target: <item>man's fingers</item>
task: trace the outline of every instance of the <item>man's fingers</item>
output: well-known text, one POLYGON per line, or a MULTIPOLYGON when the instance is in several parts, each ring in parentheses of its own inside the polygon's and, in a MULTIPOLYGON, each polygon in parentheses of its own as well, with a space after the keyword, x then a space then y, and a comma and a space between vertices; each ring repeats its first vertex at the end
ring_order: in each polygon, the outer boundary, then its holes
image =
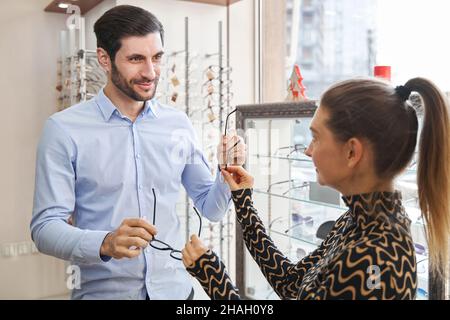
POLYGON ((146 231, 152 235, 156 235, 157 234, 157 230, 155 226, 142 219, 138 218, 130 218, 124 220, 123 223, 131 227, 141 227, 145 229, 146 231))
POLYGON ((128 249, 124 251, 124 257, 130 258, 131 259, 136 257, 140 255, 141 251, 141 248, 138 248, 134 249, 128 249))
POLYGON ((139 237, 129 237, 124 241, 124 245, 128 248, 132 247, 132 246, 140 248, 146 248, 148 245, 148 241, 146 241, 139 237))
POLYGON ((229 146, 229 147, 233 145, 239 141, 240 141, 241 144, 243 141, 243 140, 240 136, 236 135, 227 135, 222 137, 222 144, 225 145, 229 146))
POLYGON ((124 247, 119 247, 121 248, 116 249, 116 252, 114 258, 119 259, 126 257, 127 258, 134 258, 140 255, 141 251, 141 248, 132 249, 128 249, 124 247))
POLYGON ((240 143, 236 145, 232 151, 236 151, 241 152, 243 153, 247 151, 247 146, 241 142, 240 143))
POLYGON ((153 237, 149 232, 148 234, 147 230, 141 227, 129 227, 128 236, 138 237, 148 242, 152 240, 153 238, 153 237))
POLYGON ((237 148, 240 146, 240 141, 238 141, 232 144, 230 144, 230 146, 227 150, 228 153, 238 150, 237 148))
POLYGON ((245 155, 239 152, 233 152, 230 156, 229 158, 233 160, 229 162, 239 163, 240 163, 240 162, 245 160, 245 155))

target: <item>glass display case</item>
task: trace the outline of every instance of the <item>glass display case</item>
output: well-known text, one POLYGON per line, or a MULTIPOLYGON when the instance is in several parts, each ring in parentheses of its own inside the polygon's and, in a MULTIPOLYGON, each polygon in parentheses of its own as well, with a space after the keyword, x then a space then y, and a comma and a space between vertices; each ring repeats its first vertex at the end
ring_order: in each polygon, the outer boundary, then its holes
MULTIPOLYGON (((309 127, 316 107, 315 102, 287 102, 274 104, 244 105, 237 107, 236 118, 236 126, 241 135, 245 137, 248 150, 246 169, 255 177, 254 194, 254 203, 269 234, 279 249, 295 263, 317 247, 326 236, 337 218, 348 210, 339 193, 333 189, 319 185, 316 181, 316 173, 312 160, 303 153, 311 140, 309 127)), ((430 278, 428 271, 428 261, 426 240, 417 198, 416 169, 414 160, 406 171, 396 181, 396 188, 401 191, 405 208, 412 222, 411 232, 414 240, 417 257, 417 266, 418 284, 417 299, 442 298, 443 288, 438 279, 430 278)), ((278 299, 245 247, 240 226, 236 223, 236 282, 242 296, 248 299, 278 299)))

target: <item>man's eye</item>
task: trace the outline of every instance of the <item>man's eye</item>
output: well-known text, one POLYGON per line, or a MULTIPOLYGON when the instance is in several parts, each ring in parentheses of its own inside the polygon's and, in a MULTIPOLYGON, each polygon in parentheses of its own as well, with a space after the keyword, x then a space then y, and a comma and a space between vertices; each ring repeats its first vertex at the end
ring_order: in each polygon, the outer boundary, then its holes
POLYGON ((131 60, 129 61, 139 61, 143 59, 140 57, 133 57, 129 59, 131 60))

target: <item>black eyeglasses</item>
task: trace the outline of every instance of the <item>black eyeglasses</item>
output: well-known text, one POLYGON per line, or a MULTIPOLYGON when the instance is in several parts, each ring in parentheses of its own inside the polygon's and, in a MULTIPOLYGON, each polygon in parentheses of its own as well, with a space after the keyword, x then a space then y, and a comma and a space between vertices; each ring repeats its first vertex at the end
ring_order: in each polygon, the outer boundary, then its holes
MULTIPOLYGON (((225 137, 227 134, 228 125, 228 121, 230 116, 238 110, 236 109, 235 109, 229 113, 226 118, 224 132, 225 137)), ((240 140, 238 140, 232 147, 227 150, 226 151, 226 159, 224 159, 225 161, 225 170, 227 167, 227 160, 229 152, 231 152, 240 142, 240 140)))
MULTIPOLYGON (((153 248, 157 250, 166 251, 170 251, 170 256, 175 259, 178 260, 182 261, 182 252, 179 250, 175 249, 168 244, 164 242, 153 237, 153 238, 149 243, 149 245, 153 248)), ((202 221, 201 216, 197 209, 194 206, 193 208, 199 219, 199 224, 198 237, 200 237, 201 233, 202 225, 202 221)), ((153 223, 154 226, 155 224, 156 212, 156 196, 154 188, 152 188, 154 199, 153 223)))
POLYGON ((238 110, 236 109, 235 109, 229 113, 226 118, 224 133, 224 135, 227 135, 228 121, 230 116, 238 110))

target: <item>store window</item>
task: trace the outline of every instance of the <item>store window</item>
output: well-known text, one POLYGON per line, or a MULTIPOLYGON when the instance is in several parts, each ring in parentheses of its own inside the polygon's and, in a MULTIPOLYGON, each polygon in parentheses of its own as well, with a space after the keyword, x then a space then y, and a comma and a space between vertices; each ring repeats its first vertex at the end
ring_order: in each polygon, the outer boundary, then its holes
MULTIPOLYGON (((317 99, 328 86, 337 81, 353 77, 373 75, 373 67, 378 64, 392 66, 392 83, 401 84, 416 76, 423 76, 432 79, 446 92, 450 92, 450 79, 446 73, 450 68, 450 43, 445 31, 450 29, 450 21, 448 17, 450 10, 450 2, 438 0, 425 1, 419 0, 408 1, 407 5, 400 0, 285 0, 286 67, 285 74, 286 83, 292 71, 293 64, 300 65, 308 97, 317 99)), ((269 0, 265 5, 271 5, 269 0)))

